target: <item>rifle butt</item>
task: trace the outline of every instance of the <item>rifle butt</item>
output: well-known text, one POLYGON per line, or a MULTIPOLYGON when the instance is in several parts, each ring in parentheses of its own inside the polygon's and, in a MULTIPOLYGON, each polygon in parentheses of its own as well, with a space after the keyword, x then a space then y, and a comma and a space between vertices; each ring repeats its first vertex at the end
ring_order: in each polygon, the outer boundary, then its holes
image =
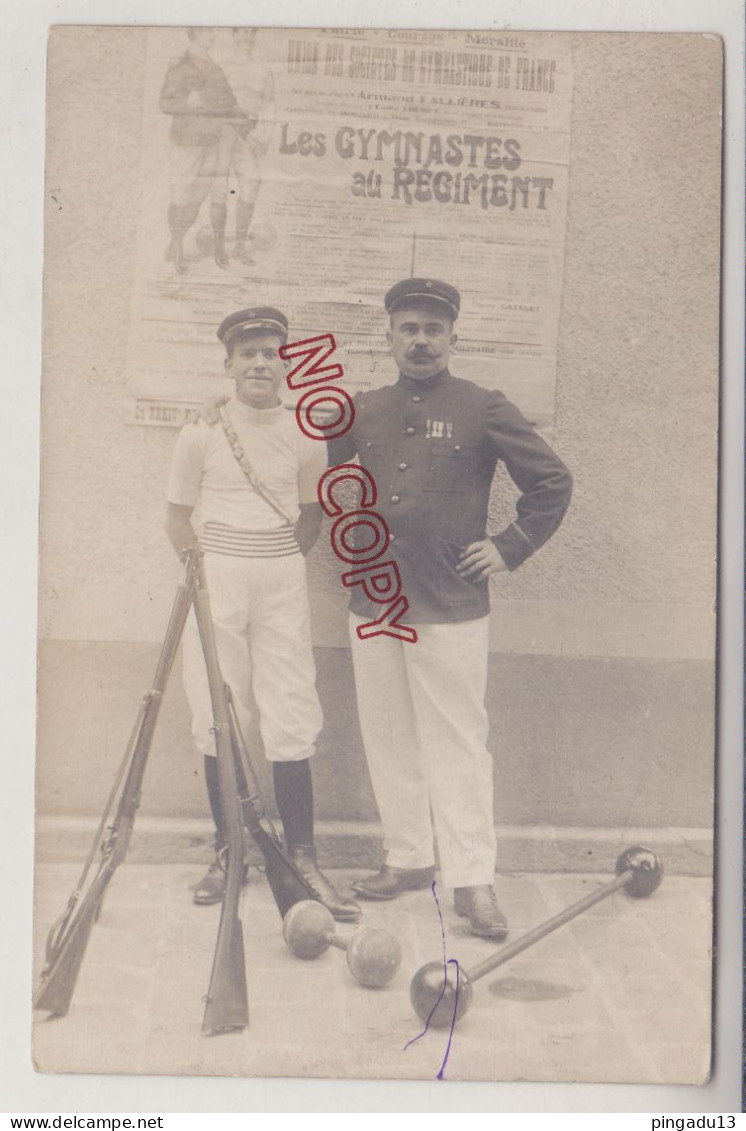
POLYGON ((214 1033, 245 1028, 249 1025, 248 999, 243 934, 240 919, 236 916, 231 919, 229 927, 221 922, 203 1018, 202 1030, 214 1033))
POLYGON ((47 950, 47 961, 38 990, 33 1000, 33 1008, 63 1017, 68 1011, 93 926, 100 914, 107 886, 115 870, 125 858, 139 802, 142 783, 163 695, 192 603, 198 575, 199 555, 190 551, 187 555, 185 577, 176 594, 152 686, 143 699, 90 853, 75 891, 68 902, 67 910, 50 933, 47 950), (72 912, 94 857, 97 844, 103 857, 98 873, 73 916, 72 912), (121 787, 115 819, 105 833, 106 821, 121 787))
POLYGON ((55 1016, 64 1016, 68 1011, 75 988, 93 926, 97 919, 103 895, 103 890, 100 898, 86 908, 82 907, 69 928, 63 943, 48 969, 42 976, 42 982, 33 1001, 33 1009, 45 1011, 55 1016))
POLYGON ((261 851, 265 862, 265 874, 279 912, 283 920, 290 907, 299 902, 309 900, 319 900, 317 896, 284 849, 261 825, 258 820, 252 822, 248 827, 255 842, 261 851))
POLYGON ((259 787, 233 705, 230 688, 226 685, 231 743, 236 773, 243 824, 262 853, 265 863, 265 874, 282 919, 295 903, 310 900, 318 900, 317 896, 283 846, 263 810, 249 794, 247 774, 253 779, 260 802, 259 787))

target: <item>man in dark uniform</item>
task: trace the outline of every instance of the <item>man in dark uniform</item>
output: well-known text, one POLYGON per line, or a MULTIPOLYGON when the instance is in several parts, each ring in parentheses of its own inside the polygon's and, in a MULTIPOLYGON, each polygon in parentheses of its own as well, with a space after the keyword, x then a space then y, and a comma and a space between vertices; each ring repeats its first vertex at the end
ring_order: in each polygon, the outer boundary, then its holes
POLYGON ((236 138, 245 139, 256 124, 239 106, 223 70, 210 58, 209 51, 216 33, 210 28, 191 28, 187 30, 190 45, 186 53, 168 68, 160 97, 160 109, 173 118, 170 130, 171 196, 168 213, 168 222, 171 237, 166 257, 182 275, 188 268, 183 243, 186 235, 196 221, 203 201, 210 194, 210 223, 213 231, 216 263, 225 268, 228 263, 225 247, 227 174, 231 151, 236 138))
POLYGON ((469 919, 471 933, 490 938, 504 938, 508 925, 497 904, 494 888, 495 853, 492 758, 486 748, 488 721, 485 707, 489 614, 488 577, 518 567, 556 531, 569 504, 571 474, 515 406, 502 395, 453 376, 448 367, 460 302, 458 290, 441 281, 413 278, 395 285, 384 298, 391 322, 387 338, 400 374, 396 383, 356 397, 354 427, 331 445, 331 463, 347 462, 357 454, 378 485, 377 511, 386 519, 391 535, 390 555, 397 562, 409 608, 405 620, 418 631, 416 644, 383 635, 361 640, 355 630, 381 613, 357 585, 351 592, 351 638, 359 715, 370 773, 383 824, 387 860, 379 873, 354 885, 361 898, 389 900, 401 892, 429 886, 434 876, 433 824, 444 886, 453 887, 456 912, 469 919), (520 492, 516 520, 495 536, 486 535, 488 499, 497 462, 502 460, 520 492))

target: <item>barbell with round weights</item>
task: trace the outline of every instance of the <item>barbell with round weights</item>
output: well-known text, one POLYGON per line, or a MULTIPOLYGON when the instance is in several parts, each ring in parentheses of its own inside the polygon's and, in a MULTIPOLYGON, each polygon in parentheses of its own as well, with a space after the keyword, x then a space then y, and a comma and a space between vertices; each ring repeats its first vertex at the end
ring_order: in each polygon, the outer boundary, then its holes
POLYGON ((283 920, 283 937, 287 946, 296 957, 311 961, 327 951, 330 946, 346 951, 347 965, 354 978, 365 987, 380 988, 388 984, 399 969, 402 956, 398 941, 390 932, 382 928, 359 928, 348 941, 335 934, 335 922, 327 908, 319 902, 307 900, 297 903, 289 909, 283 920))
POLYGON ((598 903, 620 890, 634 898, 647 898, 658 888, 663 876, 662 864, 656 855, 648 849, 638 846, 625 850, 617 859, 615 879, 590 893, 572 905, 504 947, 469 970, 463 970, 455 960, 430 962, 419 969, 410 983, 410 999, 417 1015, 429 1026, 436 1028, 449 1028, 461 1019, 472 1003, 474 983, 598 903))

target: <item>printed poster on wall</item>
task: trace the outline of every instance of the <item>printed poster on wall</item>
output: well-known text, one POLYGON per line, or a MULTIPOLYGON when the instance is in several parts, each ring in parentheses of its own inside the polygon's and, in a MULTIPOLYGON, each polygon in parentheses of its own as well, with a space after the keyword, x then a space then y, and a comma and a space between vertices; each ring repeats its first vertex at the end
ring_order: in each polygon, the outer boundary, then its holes
POLYGON ((386 348, 383 296, 394 282, 411 275, 447 279, 463 294, 453 371, 488 388, 500 387, 540 429, 551 429, 566 222, 572 83, 569 41, 550 35, 454 31, 339 29, 202 29, 148 29, 145 83, 138 244, 128 359, 129 420, 148 425, 181 425, 206 398, 223 389, 214 328, 228 312, 246 305, 270 303, 289 313, 292 339, 334 333, 351 393, 390 382, 394 377, 386 348))

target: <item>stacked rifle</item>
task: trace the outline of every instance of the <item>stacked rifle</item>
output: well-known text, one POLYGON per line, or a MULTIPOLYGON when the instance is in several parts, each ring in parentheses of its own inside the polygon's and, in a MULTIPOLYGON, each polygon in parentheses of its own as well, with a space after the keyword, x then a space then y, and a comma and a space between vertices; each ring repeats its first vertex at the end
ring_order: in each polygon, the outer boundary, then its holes
MULTIPOLYGON (((238 908, 244 869, 246 832, 252 837, 264 856, 267 879, 282 919, 285 944, 301 960, 315 959, 332 946, 346 951, 348 970, 362 986, 378 988, 389 983, 399 968, 402 953, 395 938, 380 928, 360 929, 349 941, 335 936, 334 922, 285 850, 267 814, 228 689, 221 676, 201 551, 187 551, 185 576, 178 590, 152 686, 145 695, 88 858, 64 912, 48 933, 45 970, 33 1006, 54 1015, 67 1014, 94 923, 99 915, 110 879, 125 857, 139 803, 146 764, 162 700, 190 608, 194 607, 205 659, 213 711, 222 813, 228 839, 223 862, 226 872, 226 883, 202 1028, 211 1033, 247 1028, 249 1019, 243 933, 238 908), (99 869, 86 887, 87 877, 98 854, 99 869)), ((623 851, 616 864, 616 878, 466 971, 456 959, 443 957, 418 969, 410 984, 412 1007, 427 1028, 452 1028, 470 1007, 474 983, 620 889, 633 899, 646 898, 656 891, 663 877, 661 861, 648 849, 638 846, 623 851)))
POLYGON ((145 695, 84 868, 64 912, 49 932, 41 981, 33 1007, 60 1016, 68 1012, 93 926, 99 915, 109 882, 125 858, 141 796, 144 775, 160 708, 189 612, 194 607, 205 660, 212 704, 223 820, 228 842, 222 861, 226 871, 226 884, 202 1026, 205 1031, 218 1032, 245 1028, 249 1021, 243 934, 238 908, 244 868, 246 829, 264 856, 266 875, 281 917, 297 902, 318 898, 285 850, 266 812, 228 688, 221 676, 201 550, 188 550, 185 555, 185 575, 178 589, 151 689, 145 695), (100 857, 97 873, 85 886, 96 856, 100 857))

